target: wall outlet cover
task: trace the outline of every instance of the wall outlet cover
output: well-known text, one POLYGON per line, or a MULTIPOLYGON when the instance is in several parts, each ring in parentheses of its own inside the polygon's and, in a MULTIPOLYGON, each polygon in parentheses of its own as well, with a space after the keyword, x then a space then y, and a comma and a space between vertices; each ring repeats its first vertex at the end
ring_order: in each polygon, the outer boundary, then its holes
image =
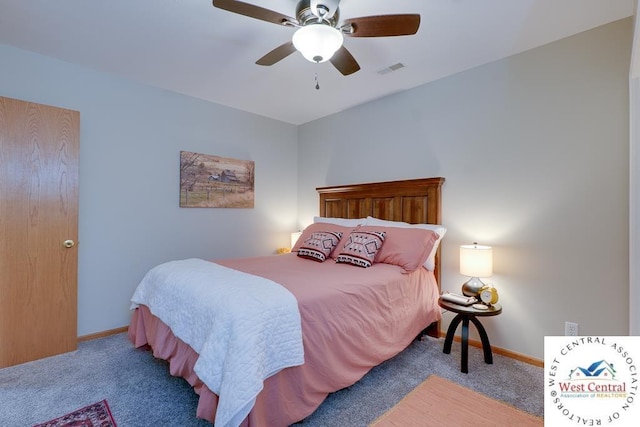
POLYGON ((578 323, 570 322, 566 321, 568 322, 565 322, 565 336, 578 336, 578 333, 579 327, 578 323))

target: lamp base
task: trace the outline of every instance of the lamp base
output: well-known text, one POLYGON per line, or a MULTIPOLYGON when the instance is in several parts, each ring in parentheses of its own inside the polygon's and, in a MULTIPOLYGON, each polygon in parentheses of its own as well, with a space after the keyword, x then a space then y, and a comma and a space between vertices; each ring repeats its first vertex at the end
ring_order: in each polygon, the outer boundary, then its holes
POLYGON ((478 297, 481 289, 486 285, 478 278, 473 277, 462 285, 462 291, 463 295, 467 296, 478 297))

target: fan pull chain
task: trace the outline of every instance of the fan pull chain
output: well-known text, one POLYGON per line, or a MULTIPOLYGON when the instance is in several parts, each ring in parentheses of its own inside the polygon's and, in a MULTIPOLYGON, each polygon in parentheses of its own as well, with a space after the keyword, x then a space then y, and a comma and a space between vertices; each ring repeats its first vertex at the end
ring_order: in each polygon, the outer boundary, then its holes
POLYGON ((320 89, 318 78, 318 76, 316 72, 315 75, 315 80, 316 82, 315 89, 318 90, 320 89))

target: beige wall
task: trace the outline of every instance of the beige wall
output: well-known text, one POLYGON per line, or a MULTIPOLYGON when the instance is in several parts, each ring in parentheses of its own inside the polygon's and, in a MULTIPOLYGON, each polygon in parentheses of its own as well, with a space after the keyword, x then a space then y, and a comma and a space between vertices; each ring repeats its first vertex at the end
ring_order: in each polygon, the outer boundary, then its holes
POLYGON ((0 95, 77 110, 81 112, 79 232, 78 335, 85 335, 128 325, 130 316, 130 299, 136 286, 151 267, 168 260, 195 257, 208 259, 271 254, 278 247, 287 246, 296 221, 296 170, 291 168, 297 157, 297 130, 295 126, 181 95, 157 89, 22 50, 0 45, 0 95), (179 154, 182 150, 255 161, 256 169, 255 209, 186 209, 178 207, 179 175, 179 154))
POLYGON ((316 186, 444 175, 443 214, 449 232, 443 243, 443 289, 457 291, 465 279, 458 274, 458 245, 475 241, 495 246, 494 284, 499 288, 504 314, 484 321, 494 345, 541 358, 543 336, 562 334, 565 320, 580 322, 581 334, 626 334, 629 329, 629 63, 633 22, 627 19, 298 127, 141 85, 0 44, 0 91, 2 95, 81 111, 79 325, 80 336, 128 324, 128 302, 135 286, 149 267, 165 260, 196 256, 209 258, 267 254, 288 242, 288 233, 295 228, 296 206, 299 225, 305 225, 318 210, 316 186), (256 210, 185 210, 177 207, 177 155, 183 149, 256 161, 256 210))
POLYGON ((634 17, 634 39, 632 55, 630 78, 630 206, 630 251, 629 255, 630 265, 630 296, 629 300, 630 320, 630 335, 640 335, 640 263, 638 259, 640 254, 640 135, 640 28, 637 17, 640 10, 640 4, 636 1, 636 9, 634 17))
POLYGON ((449 231, 443 243, 442 289, 458 291, 465 278, 458 273, 458 246, 475 241, 494 246, 494 278, 504 309, 502 315, 484 320, 493 345, 542 359, 544 335, 563 335, 565 321, 579 322, 581 335, 623 335, 629 332, 629 213, 629 68, 633 27, 629 18, 496 62, 303 125, 299 128, 298 199, 300 226, 309 223, 317 208, 316 186, 435 176, 443 176, 447 179, 443 191, 443 219, 449 231))

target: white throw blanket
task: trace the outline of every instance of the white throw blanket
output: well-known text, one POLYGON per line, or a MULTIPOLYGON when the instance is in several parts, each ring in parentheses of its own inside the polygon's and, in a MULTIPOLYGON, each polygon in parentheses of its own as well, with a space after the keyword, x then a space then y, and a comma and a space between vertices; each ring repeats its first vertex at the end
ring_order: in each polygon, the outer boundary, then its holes
POLYGON ((141 304, 147 306, 151 312, 169 326, 174 334, 194 349, 200 355, 193 369, 199 377, 219 398, 215 421, 216 427, 237 426, 244 420, 254 405, 256 396, 262 389, 264 380, 284 368, 304 364, 300 315, 295 297, 285 288, 270 280, 199 259, 187 259, 162 264, 149 271, 137 288, 132 298, 132 309, 141 304))

